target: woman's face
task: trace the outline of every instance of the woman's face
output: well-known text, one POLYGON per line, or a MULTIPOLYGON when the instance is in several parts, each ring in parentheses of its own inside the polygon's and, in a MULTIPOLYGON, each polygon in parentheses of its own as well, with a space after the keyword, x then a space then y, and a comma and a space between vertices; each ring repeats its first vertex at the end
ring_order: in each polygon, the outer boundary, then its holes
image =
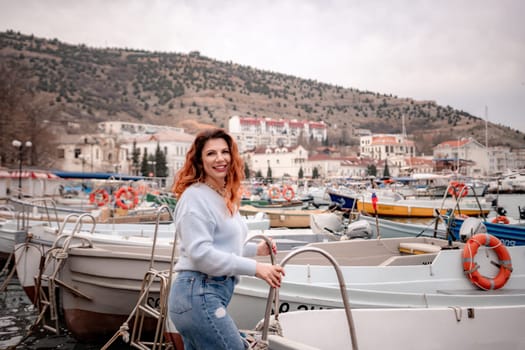
POLYGON ((211 181, 217 186, 222 187, 225 183, 225 178, 228 173, 229 167, 231 160, 231 154, 227 142, 221 138, 207 140, 202 151, 202 159, 204 171, 207 181, 211 181))

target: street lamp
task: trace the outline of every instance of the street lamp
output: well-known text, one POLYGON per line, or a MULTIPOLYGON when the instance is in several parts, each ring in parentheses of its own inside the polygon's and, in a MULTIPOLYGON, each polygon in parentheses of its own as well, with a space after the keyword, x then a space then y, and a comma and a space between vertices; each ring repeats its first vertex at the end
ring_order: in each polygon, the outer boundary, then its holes
POLYGON ((27 141, 24 143, 16 139, 12 141, 13 148, 14 147, 18 149, 19 162, 18 183, 18 198, 22 198, 22 168, 23 152, 25 148, 29 148, 33 146, 31 141, 27 141))

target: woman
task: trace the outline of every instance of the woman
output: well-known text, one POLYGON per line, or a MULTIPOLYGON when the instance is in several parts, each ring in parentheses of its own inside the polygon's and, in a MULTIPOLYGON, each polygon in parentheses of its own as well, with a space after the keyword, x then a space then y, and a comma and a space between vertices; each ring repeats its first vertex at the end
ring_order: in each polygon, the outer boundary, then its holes
MULTIPOLYGON (((230 135, 221 129, 205 130, 198 134, 187 154, 185 163, 178 174, 172 190, 178 200, 175 211, 175 226, 180 239, 180 253, 175 268, 177 276, 171 289, 169 300, 170 317, 183 339, 185 350, 198 349, 245 349, 247 346, 232 318, 227 314, 226 309, 232 297, 235 284, 239 275, 254 275, 264 280, 272 287, 279 287, 284 270, 281 266, 261 263, 244 256, 265 255, 271 254, 266 242, 244 244, 248 229, 238 211, 241 197, 240 188, 244 175, 243 163, 236 144, 230 135)), ((272 242, 272 249, 276 252, 276 245, 272 242)))

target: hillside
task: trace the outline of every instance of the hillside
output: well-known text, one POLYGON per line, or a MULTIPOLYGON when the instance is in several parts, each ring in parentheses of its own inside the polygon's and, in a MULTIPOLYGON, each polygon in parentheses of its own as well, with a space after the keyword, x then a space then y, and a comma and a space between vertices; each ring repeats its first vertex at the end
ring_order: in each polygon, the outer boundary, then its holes
MULTIPOLYGON (((96 122, 108 120, 120 120, 180 126, 187 120, 227 127, 227 120, 232 115, 323 121, 329 126, 329 142, 340 145, 356 145, 356 139, 352 137, 354 129, 369 129, 376 133, 400 133, 402 128, 401 117, 405 116, 406 130, 415 140, 419 152, 429 154, 435 144, 451 138, 472 137, 485 143, 485 121, 449 106, 441 106, 432 101, 421 101, 327 84, 279 73, 266 71, 229 62, 221 62, 194 52, 187 54, 139 51, 122 48, 97 49, 81 45, 69 45, 54 39, 45 39, 9 31, 0 33, 0 65, 24 67, 31 74, 35 98, 47 101, 47 105, 54 110, 51 122, 62 123, 71 121, 80 123, 82 132, 92 130, 96 122)), ((524 134, 508 127, 489 123, 489 144, 524 147, 524 134)))

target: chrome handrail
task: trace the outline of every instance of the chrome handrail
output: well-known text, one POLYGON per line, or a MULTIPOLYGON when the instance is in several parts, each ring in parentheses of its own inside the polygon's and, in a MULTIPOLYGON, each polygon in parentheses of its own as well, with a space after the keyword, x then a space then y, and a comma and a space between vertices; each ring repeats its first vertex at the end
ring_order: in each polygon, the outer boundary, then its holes
MULTIPOLYGON (((289 260, 296 255, 308 252, 318 253, 327 258, 331 263, 336 271, 346 316, 347 322, 351 336, 352 346, 353 349, 357 350, 358 348, 354 323, 349 302, 343 275, 338 263, 332 255, 325 251, 319 248, 306 246, 308 247, 303 247, 291 252, 283 258, 280 264, 283 268, 289 260)), ((274 299, 274 293, 275 295, 275 300, 278 300, 278 292, 276 288, 271 287, 270 290, 265 314, 262 332, 262 340, 267 341, 270 318, 271 308, 267 308, 269 303, 271 306, 271 300, 274 299)), ((276 307, 276 317, 278 317, 278 307, 276 307)))

